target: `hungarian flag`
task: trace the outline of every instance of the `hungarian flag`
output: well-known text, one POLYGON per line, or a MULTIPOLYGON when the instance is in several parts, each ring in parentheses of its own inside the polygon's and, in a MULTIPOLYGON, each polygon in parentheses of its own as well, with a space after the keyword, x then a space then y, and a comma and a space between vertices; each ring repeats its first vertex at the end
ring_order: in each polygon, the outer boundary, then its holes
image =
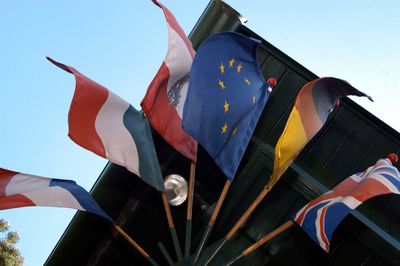
POLYGON ((114 163, 125 167, 131 172, 142 178, 146 182, 160 191, 164 191, 164 185, 153 141, 149 124, 143 113, 136 110, 127 102, 104 87, 86 77, 73 68, 57 62, 48 57, 52 63, 75 76, 76 80, 76 84, 75 91, 70 108, 68 117, 69 131, 69 137, 79 145, 114 163))
POLYGON ((189 40, 173 15, 166 7, 156 0, 152 1, 163 10, 168 26, 168 52, 158 72, 149 86, 145 96, 141 103, 143 110, 153 127, 169 144, 186 157, 195 162, 197 157, 197 142, 182 129, 182 118, 183 106, 185 102, 188 86, 189 73, 195 53, 189 40))
POLYGON ((341 97, 348 95, 365 96, 372 101, 371 97, 353 87, 347 82, 343 80, 331 77, 327 77, 314 80, 305 84, 299 92, 292 110, 285 127, 275 147, 275 152, 274 169, 267 186, 273 186, 279 179, 291 164, 304 147, 318 132, 323 126, 326 121, 329 114, 333 109, 335 105, 341 97))
POLYGON ((400 175, 397 169, 392 164, 389 159, 381 159, 375 165, 370 167, 362 173, 358 173, 351 176, 346 179, 326 193, 310 202, 306 205, 294 215, 293 220, 302 227, 302 228, 324 251, 329 252, 330 243, 333 233, 340 223, 350 212, 361 204, 369 199, 380 195, 391 194, 400 194, 400 175))
POLYGON ((99 206, 88 192, 71 180, 55 179, 20 173, 0 168, 0 210, 31 206, 40 206, 63 207, 75 209, 90 212, 100 216, 113 223, 115 223, 99 206))

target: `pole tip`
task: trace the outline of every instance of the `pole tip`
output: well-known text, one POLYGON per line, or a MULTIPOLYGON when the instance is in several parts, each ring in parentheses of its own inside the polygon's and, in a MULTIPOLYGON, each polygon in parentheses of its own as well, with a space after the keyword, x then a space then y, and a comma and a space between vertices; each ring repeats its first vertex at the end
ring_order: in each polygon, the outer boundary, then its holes
POLYGON ((392 153, 388 154, 387 158, 393 163, 397 163, 398 161, 398 157, 395 153, 392 153))
POLYGON ((267 79, 267 82, 271 88, 274 88, 276 86, 277 82, 275 78, 271 77, 267 79))

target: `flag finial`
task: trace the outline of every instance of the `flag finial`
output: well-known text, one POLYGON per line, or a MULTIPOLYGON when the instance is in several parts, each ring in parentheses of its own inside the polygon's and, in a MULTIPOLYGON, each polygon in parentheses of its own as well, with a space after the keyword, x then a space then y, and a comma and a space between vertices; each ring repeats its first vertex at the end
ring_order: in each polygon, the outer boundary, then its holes
POLYGON ((398 156, 394 153, 389 153, 387 157, 393 164, 398 162, 398 156))
POLYGON ((276 86, 277 82, 275 78, 271 77, 267 79, 267 83, 272 87, 270 88, 274 88, 276 86))

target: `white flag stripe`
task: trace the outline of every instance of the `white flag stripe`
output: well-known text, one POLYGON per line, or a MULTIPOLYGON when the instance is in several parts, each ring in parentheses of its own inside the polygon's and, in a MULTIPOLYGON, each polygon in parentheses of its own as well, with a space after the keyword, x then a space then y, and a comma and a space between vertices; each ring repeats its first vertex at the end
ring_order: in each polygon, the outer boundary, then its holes
POLYGON ((306 208, 309 208, 309 205, 307 204, 301 208, 297 213, 294 219, 295 220, 299 223, 299 225, 303 225, 302 224, 304 220, 304 218, 307 214, 309 210, 306 210, 306 208), (301 221, 297 221, 299 219, 300 215, 302 215, 304 213, 303 219, 301 221))
MULTIPOLYGON (((168 92, 175 83, 179 79, 183 77, 190 71, 193 60, 191 55, 185 43, 181 38, 177 32, 168 24, 168 33, 169 37, 168 48, 168 52, 166 56, 164 61, 169 70, 170 74, 168 81, 167 90, 168 92)), ((180 118, 182 119, 183 110, 183 106, 186 98, 188 86, 188 82, 187 81, 181 89, 180 93, 181 97, 178 104, 175 108, 180 118)))
POLYGON ((349 177, 350 178, 351 178, 354 182, 359 183, 363 180, 365 176, 363 175, 357 175, 355 174, 349 177))
POLYGON ((64 207, 82 210, 85 210, 75 198, 69 191, 61 187, 57 186, 52 186, 50 187, 44 188, 40 190, 34 190, 27 192, 21 194, 25 196, 35 203, 35 205, 40 206, 64 207))
POLYGON ((48 178, 39 177, 34 175, 23 174, 19 173, 12 177, 10 181, 7 185, 5 190, 5 194, 6 196, 14 194, 20 194, 29 191, 41 189, 49 186, 49 182, 52 180, 48 178))
POLYGON ((139 157, 136 144, 132 136, 123 123, 123 118, 130 105, 120 97, 109 91, 108 98, 101 108, 96 118, 95 127, 98 134, 105 148, 107 159, 119 165, 124 166, 130 171, 139 176, 139 157))
MULTIPOLYGON (((394 193, 400 193, 400 191, 388 180, 381 175, 381 173, 374 173, 369 175, 369 178, 372 179, 376 180, 386 187, 387 187, 387 189, 394 193)), ((386 173, 389 174, 391 173, 386 173)))
POLYGON ((358 206, 363 203, 352 196, 348 196, 344 197, 338 197, 337 203, 338 202, 343 201, 341 202, 350 208, 350 209, 354 209, 358 207, 358 206))

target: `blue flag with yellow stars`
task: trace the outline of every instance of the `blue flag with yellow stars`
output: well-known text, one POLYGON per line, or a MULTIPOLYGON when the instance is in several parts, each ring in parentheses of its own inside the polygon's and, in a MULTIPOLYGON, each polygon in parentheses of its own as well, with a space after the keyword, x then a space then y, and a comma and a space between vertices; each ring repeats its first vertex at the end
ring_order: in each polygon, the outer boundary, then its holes
POLYGON ((237 169, 269 95, 269 87, 259 69, 256 54, 257 48, 261 42, 233 32, 222 32, 214 35, 205 40, 198 49, 191 68, 188 92, 183 111, 183 128, 201 144, 229 179, 233 180, 237 169))

